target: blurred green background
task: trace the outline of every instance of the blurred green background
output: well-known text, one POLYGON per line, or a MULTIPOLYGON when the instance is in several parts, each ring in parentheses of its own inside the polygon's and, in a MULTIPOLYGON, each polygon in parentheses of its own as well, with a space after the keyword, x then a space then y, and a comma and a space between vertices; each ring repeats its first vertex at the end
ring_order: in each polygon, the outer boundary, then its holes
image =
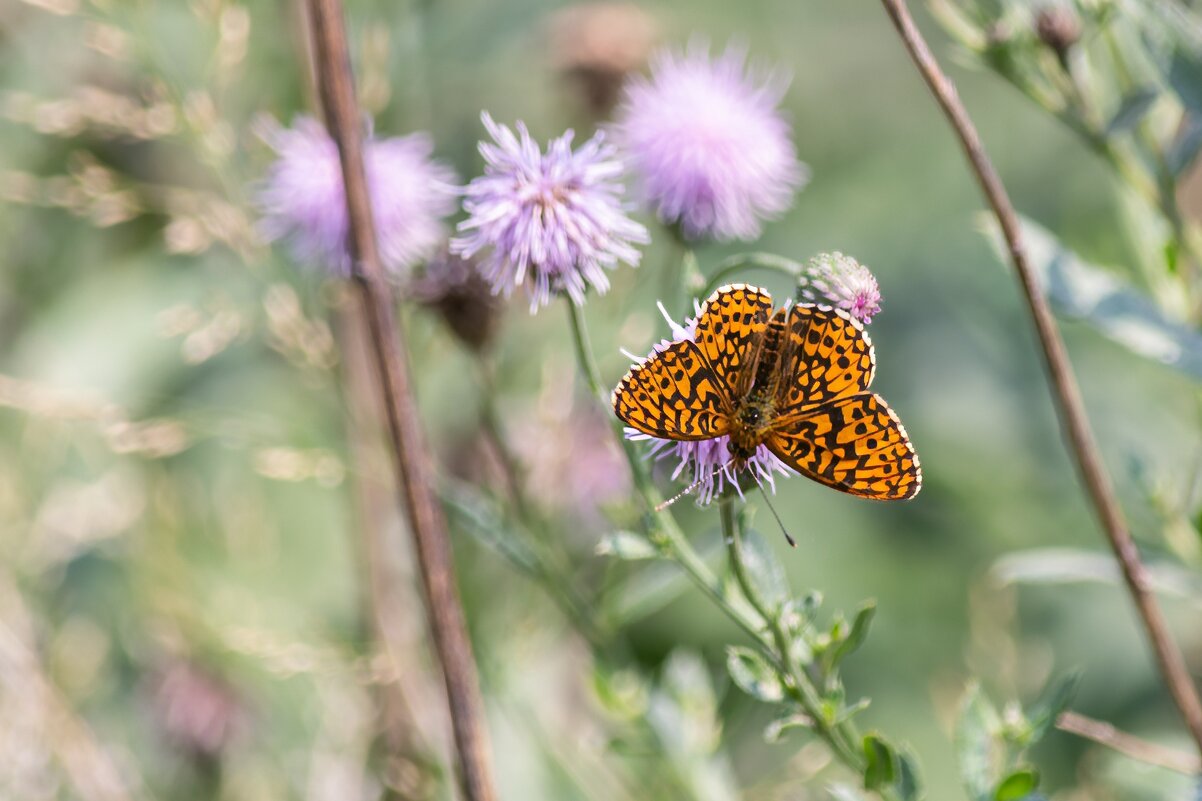
MULTIPOLYGON (((376 798, 383 759, 375 737, 378 685, 392 676, 371 643, 361 525, 385 531, 397 598, 387 624, 408 647, 393 660, 411 705, 416 757, 383 771, 412 797, 448 797, 446 723, 405 538, 388 489, 388 461, 371 435, 349 435, 339 320, 346 292, 257 241, 250 197, 272 154, 255 132, 260 114, 284 121, 314 110, 299 3, 8 1, 0 6, 0 791, 0 798, 111 798, 98 748, 139 798, 376 798)), ((1029 700, 1054 673, 1085 671, 1075 709, 1170 745, 1188 746, 1122 591, 1110 582, 1002 585, 990 568, 1003 556, 1035 548, 1102 549, 1102 539, 1066 456, 1017 284, 978 230, 981 200, 952 137, 875 2, 641 3, 664 44, 745 42, 753 60, 793 77, 783 104, 814 179, 755 247, 801 260, 826 249, 852 254, 876 272, 885 302, 871 329, 879 365, 876 386, 903 418, 924 463, 924 490, 913 503, 875 506, 795 478, 779 483, 776 505, 800 545, 791 551, 759 517, 796 589, 821 589, 831 610, 877 598, 879 613, 869 642, 845 667, 850 693, 873 699, 863 723, 913 745, 933 799, 961 797, 950 730, 959 698, 975 676, 997 697, 1029 700)), ((537 586, 452 513, 460 581, 487 698, 502 798, 723 798, 723 774, 750 799, 822 799, 841 772, 802 736, 766 745, 768 713, 723 677, 724 647, 743 636, 699 594, 670 579, 671 566, 619 563, 593 552, 623 502, 623 469, 575 377, 564 312, 555 305, 532 318, 520 299, 506 309, 494 356, 497 408, 547 532, 567 546, 582 595, 596 595, 627 649, 616 686, 657 687, 694 652, 714 688, 720 750, 706 760, 695 796, 661 775, 673 749, 597 698, 590 648, 537 586)), ((381 136, 426 130, 465 180, 479 173, 480 109, 507 123, 522 118, 539 140, 594 124, 576 85, 556 72, 555 2, 456 0, 402 3, 350 1, 347 10, 361 93, 381 136)), ((1141 542, 1154 554, 1164 547, 1156 488, 1187 488, 1200 450, 1196 385, 1070 322, 1063 328, 1104 453, 1141 542)), ((997 78, 950 67, 1019 208, 1100 264, 1130 261, 1122 207, 1105 167, 997 78)), ((474 363, 429 310, 404 308, 421 407, 443 470, 477 482, 485 500, 502 493, 495 476, 463 468, 480 462, 480 384, 474 363)), ((654 239, 640 268, 617 271, 612 292, 585 307, 605 380, 616 382, 628 365, 619 347, 640 353, 667 330, 654 307, 672 247, 650 219, 654 239)), ((1034 754, 1054 799, 1181 799, 1188 782, 1055 733, 1034 754)), ((1202 666, 1197 597, 1165 600, 1191 666, 1202 666)), ((677 515, 702 547, 716 539, 717 513, 681 503, 677 515)), ((923 16, 940 58, 951 65, 954 51, 923 16)), ((739 248, 700 249, 703 271, 739 248)), ((784 298, 790 289, 771 275, 747 274, 784 298)))

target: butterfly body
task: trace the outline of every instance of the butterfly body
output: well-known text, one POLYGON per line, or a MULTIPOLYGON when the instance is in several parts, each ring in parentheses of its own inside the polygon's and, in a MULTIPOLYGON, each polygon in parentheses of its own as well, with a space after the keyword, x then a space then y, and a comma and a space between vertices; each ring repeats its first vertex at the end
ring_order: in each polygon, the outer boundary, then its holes
POLYGON ((775 310, 767 291, 738 283, 718 289, 701 309, 692 338, 673 343, 630 371, 613 394, 615 414, 634 429, 658 438, 691 441, 727 436, 735 468, 740 468, 763 446, 798 472, 835 489, 864 497, 886 500, 911 498, 922 487, 918 459, 901 423, 882 398, 868 390, 875 368, 872 345, 861 325, 839 309, 801 304, 775 310))

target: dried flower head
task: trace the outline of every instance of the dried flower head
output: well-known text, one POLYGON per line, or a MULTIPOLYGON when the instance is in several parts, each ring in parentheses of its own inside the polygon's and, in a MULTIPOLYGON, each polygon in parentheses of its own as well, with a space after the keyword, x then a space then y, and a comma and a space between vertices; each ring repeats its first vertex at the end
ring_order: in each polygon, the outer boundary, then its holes
MULTIPOLYGON (((695 494, 699 503, 704 505, 721 495, 728 483, 741 495, 740 472, 762 487, 766 486, 775 492, 775 474, 794 475, 793 471, 764 445, 760 445, 752 457, 746 460, 741 471, 736 470, 729 447, 730 436, 723 436, 703 441, 681 441, 657 438, 627 427, 625 433, 626 439, 651 442, 650 454, 657 459, 675 459, 677 464, 671 476, 675 480, 685 473, 689 480, 698 482, 695 494)), ((670 326, 672 338, 658 343, 651 356, 675 342, 694 339, 697 319, 701 311, 699 306, 695 307, 697 315, 681 324, 675 322, 661 303, 659 309, 670 326)))
POLYGON ((639 193, 665 223, 677 224, 689 239, 748 240, 758 237, 763 221, 781 214, 790 206, 795 192, 808 181, 808 168, 797 159, 788 124, 776 108, 785 88, 782 81, 747 74, 743 50, 732 48, 713 60, 705 47, 695 42, 684 54, 663 51, 653 61, 650 80, 637 79, 628 86, 615 135, 637 179, 639 193))
POLYGON ((881 297, 877 281, 869 269, 851 257, 838 252, 820 254, 810 260, 800 281, 800 292, 807 301, 828 303, 845 311, 854 318, 869 324, 872 317, 880 312, 881 297))
MULTIPOLYGON (((344 186, 336 144, 317 121, 302 116, 287 130, 272 122, 262 136, 278 154, 256 196, 263 215, 261 229, 268 240, 286 239, 298 261, 318 264, 341 276, 349 276, 351 267, 347 241, 348 228, 344 186)), ((383 267, 394 275, 403 276, 410 267, 428 256, 446 239, 443 219, 455 210, 457 176, 451 169, 432 159, 433 145, 425 134, 415 134, 404 137, 381 139, 369 137, 365 143, 365 166, 383 267)))
POLYGON ((655 22, 650 15, 633 3, 602 1, 569 6, 556 12, 550 20, 550 43, 552 63, 558 72, 578 87, 589 110, 597 117, 607 116, 617 104, 623 84, 628 74, 639 70, 644 66, 657 35, 655 22))
POLYGON ((1055 5, 1041 8, 1036 16, 1035 23, 1036 33, 1039 39, 1054 52, 1062 63, 1067 63, 1068 51, 1079 41, 1082 32, 1080 19, 1071 8, 1061 5, 1055 5))
POLYGON ((532 312, 549 303, 554 293, 565 292, 575 304, 582 304, 589 285, 602 294, 610 286, 606 272, 623 262, 637 267, 641 255, 634 245, 650 241, 646 229, 628 217, 619 199, 623 188, 617 180, 623 169, 600 133, 573 152, 571 131, 550 142, 544 155, 522 122, 517 124, 517 134, 484 113, 481 118, 493 141, 480 143, 479 149, 486 162, 485 172, 467 186, 464 207, 470 217, 459 225, 460 236, 452 240, 451 251, 468 258, 489 247, 492 250, 480 268, 495 292, 510 295, 517 286, 526 286, 532 312))
POLYGON ((437 312, 455 335, 472 350, 481 351, 491 343, 500 320, 501 306, 473 262, 444 250, 428 263, 423 273, 410 284, 410 295, 418 302, 437 312))

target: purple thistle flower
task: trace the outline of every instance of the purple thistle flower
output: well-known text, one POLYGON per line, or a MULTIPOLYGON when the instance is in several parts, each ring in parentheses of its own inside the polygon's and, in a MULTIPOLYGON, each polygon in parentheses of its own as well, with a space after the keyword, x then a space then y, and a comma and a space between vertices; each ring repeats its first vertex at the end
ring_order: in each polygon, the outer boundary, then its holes
POLYGON ((606 272, 623 262, 637 267, 641 255, 633 245, 649 242, 647 230, 627 216, 619 200, 623 187, 616 181, 623 169, 600 132, 574 152, 571 147, 572 130, 550 142, 544 155, 522 122, 517 123, 517 134, 484 113, 481 118, 493 141, 478 144, 486 165, 484 174, 469 183, 464 206, 470 217, 459 225, 460 236, 451 241, 452 251, 468 258, 488 247, 492 252, 481 265, 482 273, 498 294, 510 295, 517 286, 524 285, 529 296, 531 313, 550 302, 553 293, 564 292, 579 306, 589 285, 603 294, 610 286, 606 272))
MULTIPOLYGON (((695 494, 699 503, 706 506, 723 492, 728 483, 742 496, 739 475, 734 466, 729 448, 729 435, 701 441, 680 441, 657 438, 627 427, 624 434, 628 440, 652 442, 649 454, 657 459, 675 459, 677 463, 671 478, 676 479, 687 471, 692 481, 699 481, 695 494)), ((760 445, 752 457, 745 462, 742 472, 762 487, 766 485, 775 493, 775 474, 794 475, 794 471, 778 458, 764 445, 760 445)), ((682 326, 674 322, 661 302, 658 307, 671 328, 672 339, 662 341, 656 345, 651 355, 660 352, 675 342, 694 339, 698 317, 687 319, 682 326)), ((700 307, 696 306, 696 312, 699 317, 700 307)))
POLYGON ((880 313, 882 300, 877 281, 869 269, 851 257, 838 252, 820 254, 810 260, 801 279, 801 295, 809 301, 829 303, 844 310, 854 318, 868 324, 873 316, 880 313))
POLYGON ((790 137, 790 127, 776 107, 783 94, 784 82, 747 75, 743 50, 729 47, 721 57, 711 60, 707 47, 695 42, 685 53, 661 52, 653 61, 650 80, 637 79, 628 86, 615 134, 637 178, 640 194, 666 224, 679 223, 685 237, 752 240, 760 235, 762 220, 781 215, 790 205, 795 192, 808 181, 809 169, 798 160, 790 137))
MULTIPOLYGON (((262 136, 278 155, 257 191, 257 202, 262 212, 261 231, 268 240, 286 239, 297 261, 320 264, 338 276, 349 276, 351 267, 347 241, 348 228, 343 181, 336 144, 319 123, 311 118, 300 116, 288 130, 271 121, 262 136)), ((413 134, 405 137, 378 139, 369 136, 365 142, 365 166, 383 267, 395 275, 404 275, 410 267, 431 255, 446 240, 443 219, 455 210, 458 178, 451 169, 432 159, 433 145, 425 134, 413 134)))

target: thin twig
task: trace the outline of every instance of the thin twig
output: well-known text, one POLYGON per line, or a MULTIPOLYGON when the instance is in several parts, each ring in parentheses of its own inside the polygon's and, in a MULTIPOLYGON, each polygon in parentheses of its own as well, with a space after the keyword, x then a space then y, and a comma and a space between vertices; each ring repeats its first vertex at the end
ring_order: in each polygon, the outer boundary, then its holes
POLYGON ((941 70, 912 19, 904 0, 881 0, 913 60, 955 130, 972 169, 1000 225, 1034 323, 1044 355, 1053 394, 1070 449, 1111 546, 1121 566, 1124 578, 1137 608, 1165 682, 1201 754, 1202 752, 1202 706, 1181 652, 1170 635, 1157 600, 1150 589, 1149 576, 1131 536, 1097 449, 1078 387, 1054 318, 1030 268, 1015 210, 950 79, 941 70))
POLYGON ((386 414, 400 497, 403 501, 424 586, 431 635, 443 669, 464 792, 469 801, 491 801, 495 799, 486 729, 475 664, 457 591, 445 518, 433 491, 432 468, 413 396, 400 330, 394 318, 391 295, 384 282, 378 254, 363 161, 361 121, 355 95, 340 0, 309 0, 317 77, 327 124, 338 146, 345 185, 349 225, 349 245, 355 279, 370 340, 386 414))
POLYGON ((1095 742, 1138 761, 1172 770, 1187 775, 1195 776, 1202 772, 1202 760, 1192 754, 1163 746, 1143 739, 1117 729, 1113 725, 1070 711, 1062 714, 1056 721, 1056 728, 1095 742))
POLYGON ((392 493, 383 477, 387 472, 386 457, 378 445, 385 415, 376 391, 369 343, 361 320, 346 309, 338 310, 336 332, 344 356, 342 381, 345 388, 346 432, 351 457, 358 477, 354 488, 362 572, 366 579, 361 590, 362 620, 389 669, 376 686, 382 737, 390 767, 383 777, 388 790, 385 799, 424 799, 435 797, 437 756, 428 743, 426 727, 419 726, 407 693, 404 668, 407 654, 412 651, 410 638, 404 630, 411 605, 389 556, 395 549, 395 537, 390 536, 392 493), (394 777, 403 777, 404 787, 394 787, 394 777))

